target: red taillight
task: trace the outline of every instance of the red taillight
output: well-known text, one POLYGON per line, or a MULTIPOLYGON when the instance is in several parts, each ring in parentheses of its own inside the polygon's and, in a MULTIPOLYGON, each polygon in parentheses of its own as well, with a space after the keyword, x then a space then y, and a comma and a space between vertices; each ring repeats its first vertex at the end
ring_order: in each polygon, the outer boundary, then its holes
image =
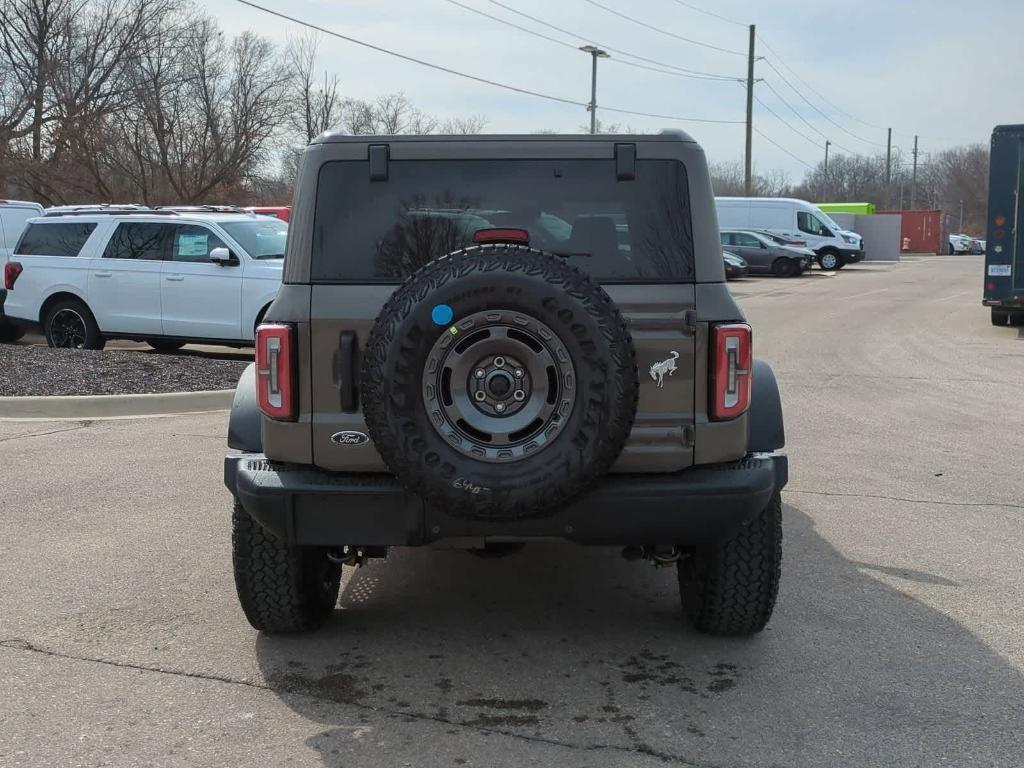
POLYGON ((506 243, 529 244, 529 230, 518 228, 483 228, 475 231, 473 235, 474 242, 481 243, 506 243))
POLYGON ((986 289, 990 291, 995 290, 995 285, 994 281, 988 281, 986 284, 986 289))
POLYGON ((750 404, 752 363, 752 342, 751 327, 744 323, 713 326, 712 332, 711 389, 710 417, 715 420, 732 419, 746 411, 750 404))
POLYGON ((294 327, 282 324, 261 324, 256 330, 256 355, 257 393, 260 410, 270 418, 283 421, 294 421, 297 417, 297 395, 295 381, 296 350, 294 327))
POLYGON ((4 265, 3 276, 4 287, 8 290, 13 289, 16 281, 23 271, 22 265, 17 262, 9 262, 4 265))

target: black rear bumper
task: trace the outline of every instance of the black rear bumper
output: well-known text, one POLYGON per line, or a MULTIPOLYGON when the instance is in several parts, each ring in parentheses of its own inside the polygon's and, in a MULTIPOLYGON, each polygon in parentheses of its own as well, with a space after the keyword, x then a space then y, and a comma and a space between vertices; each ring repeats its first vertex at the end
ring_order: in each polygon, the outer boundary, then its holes
POLYGON ((337 474, 310 467, 273 462, 258 454, 236 454, 225 459, 225 484, 250 515, 276 535, 298 545, 382 545, 415 546, 443 539, 525 540, 539 538, 561 538, 585 544, 698 544, 728 536, 755 516, 788 481, 788 461, 784 453, 767 454, 755 454, 737 462, 692 468, 669 474, 610 475, 558 514, 536 519, 483 521, 454 518, 424 502, 417 495, 406 492, 393 476, 382 474, 337 474))

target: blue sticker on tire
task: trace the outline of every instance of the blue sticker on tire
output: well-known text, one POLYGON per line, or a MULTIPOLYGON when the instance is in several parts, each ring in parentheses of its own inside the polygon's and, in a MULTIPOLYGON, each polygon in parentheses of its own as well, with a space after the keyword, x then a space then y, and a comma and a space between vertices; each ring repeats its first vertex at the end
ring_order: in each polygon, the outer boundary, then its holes
POLYGON ((452 322, 454 315, 454 311, 448 304, 438 304, 432 309, 431 316, 434 323, 439 326, 445 326, 452 322))

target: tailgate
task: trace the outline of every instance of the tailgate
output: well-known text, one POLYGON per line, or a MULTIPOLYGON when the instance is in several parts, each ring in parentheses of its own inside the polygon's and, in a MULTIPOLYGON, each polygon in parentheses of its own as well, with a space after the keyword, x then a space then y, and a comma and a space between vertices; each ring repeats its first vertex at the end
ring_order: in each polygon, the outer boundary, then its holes
MULTIPOLYGON (((640 387, 639 403, 632 433, 614 471, 649 472, 683 469, 693 463, 692 430, 694 419, 694 373, 695 335, 688 322, 694 308, 694 286, 685 284, 607 285, 606 289, 627 320, 636 346, 640 387)), ((372 444, 358 437, 367 431, 358 401, 353 409, 351 385, 359 380, 360 352, 381 309, 394 289, 392 285, 313 285, 311 300, 311 389, 313 415, 312 446, 314 464, 326 469, 352 471, 385 471, 385 467, 372 444)))

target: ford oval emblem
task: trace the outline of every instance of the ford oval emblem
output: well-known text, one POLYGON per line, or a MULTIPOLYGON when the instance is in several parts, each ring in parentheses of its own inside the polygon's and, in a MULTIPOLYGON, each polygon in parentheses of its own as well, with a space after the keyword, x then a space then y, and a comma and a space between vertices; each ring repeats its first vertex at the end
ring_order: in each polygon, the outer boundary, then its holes
POLYGON ((331 441, 337 445, 352 446, 357 446, 365 444, 369 441, 369 437, 364 433, 356 431, 342 431, 336 433, 331 436, 331 441))

